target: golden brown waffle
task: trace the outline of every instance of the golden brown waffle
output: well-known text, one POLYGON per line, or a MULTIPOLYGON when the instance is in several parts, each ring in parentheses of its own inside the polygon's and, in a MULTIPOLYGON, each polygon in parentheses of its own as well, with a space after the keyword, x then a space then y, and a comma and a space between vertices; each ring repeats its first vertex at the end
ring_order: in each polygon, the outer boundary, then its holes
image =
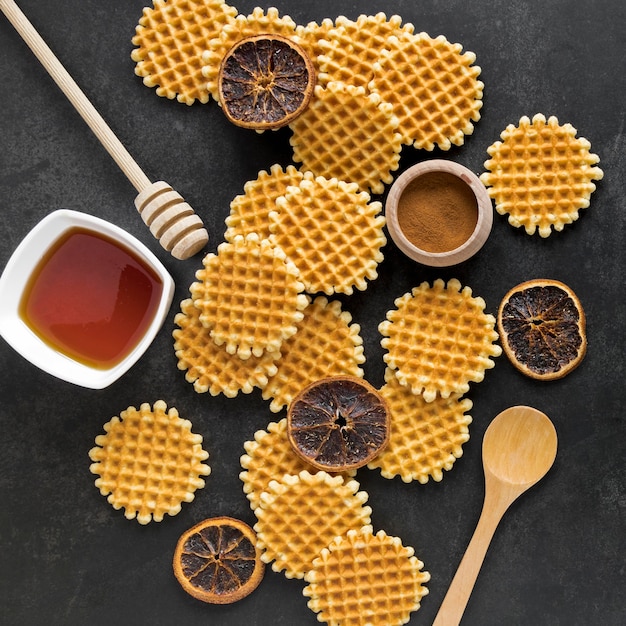
POLYGON ((313 562, 313 567, 306 575, 305 579, 308 584, 303 590, 304 597, 309 597, 308 607, 318 614, 318 620, 331 624, 349 624, 357 626, 397 626, 409 622, 411 612, 419 609, 422 598, 429 593, 424 584, 430 580, 430 574, 422 569, 424 564, 418 560, 412 547, 404 546, 399 538, 390 536, 381 530, 374 534, 371 525, 360 529, 347 531, 343 536, 336 536, 313 562))
POLYGON ((296 23, 288 16, 281 16, 276 8, 272 7, 268 8, 266 14, 261 7, 255 7, 252 13, 246 16, 241 14, 220 29, 219 34, 208 41, 206 48, 201 55, 202 72, 208 92, 219 102, 218 78, 221 62, 231 47, 246 37, 263 34, 281 35, 287 37, 295 37, 296 23))
POLYGON ((141 404, 139 410, 131 406, 103 426, 106 434, 97 436, 95 440, 96 446, 88 452, 91 459, 90 471, 100 477, 95 480, 95 485, 116 510, 125 509, 124 517, 131 519, 136 518, 140 524, 147 524, 152 520, 160 522, 166 513, 173 516, 180 512, 182 502, 192 502, 196 490, 205 486, 205 481, 200 477, 210 475, 210 467, 203 462, 209 455, 202 447, 202 436, 191 432, 191 421, 180 418, 176 408, 167 409, 166 403, 158 399, 152 408, 148 403, 141 404))
MULTIPOLYGON (((314 474, 317 470, 302 460, 294 451, 289 441, 287 433, 287 419, 284 418, 277 422, 270 422, 265 430, 259 430, 254 433, 254 440, 244 442, 245 454, 241 456, 240 461, 243 470, 239 476, 243 484, 243 489, 253 510, 259 506, 261 493, 266 490, 270 481, 287 474, 297 475, 304 470, 314 474)), ((355 471, 341 473, 346 477, 354 475, 355 471)))
POLYGON ((399 129, 404 144, 431 151, 436 147, 446 151, 453 145, 459 146, 464 143, 466 135, 472 134, 475 124, 480 118, 484 85, 478 78, 482 69, 474 64, 477 56, 471 51, 462 52, 461 44, 452 44, 443 36, 432 38, 425 33, 415 35, 405 34, 401 37, 388 38, 386 45, 374 67, 369 89, 379 93, 384 101, 392 104, 394 114, 399 120, 399 129))
POLYGON ((368 280, 374 280, 377 276, 377 266, 383 259, 382 247, 387 243, 383 230, 385 223, 381 202, 370 202, 371 198, 367 192, 360 192, 356 183, 348 183, 335 179, 318 177, 313 180, 302 180, 298 186, 288 188, 287 193, 276 200, 277 210, 269 213, 271 241, 281 247, 298 268, 306 291, 310 293, 324 292, 328 295, 335 293, 351 294, 354 289, 366 290, 368 280))
POLYGON ((577 130, 570 124, 560 125, 557 118, 552 116, 547 119, 541 114, 537 114, 531 120, 524 115, 517 126, 510 124, 501 134, 501 139, 490 146, 487 151, 491 158, 485 162, 486 172, 480 176, 495 204, 496 211, 502 215, 508 214, 508 222, 515 227, 523 227, 527 233, 532 235, 538 230, 540 237, 548 237, 553 230, 560 231, 579 217, 579 210, 589 207, 591 193, 597 188, 592 181, 602 179, 603 171, 598 167, 599 157, 591 153, 589 141, 582 137, 576 138, 577 130))
POLYGON ((446 399, 453 393, 462 395, 469 390, 469 382, 483 381, 485 370, 495 366, 492 357, 501 355, 502 349, 495 341, 499 338, 495 328, 495 316, 484 312, 486 304, 482 298, 472 296, 471 288, 462 286, 458 280, 452 278, 446 285, 442 279, 436 279, 431 287, 427 281, 394 301, 397 308, 387 312, 387 319, 379 325, 379 331, 384 337, 380 344, 388 351, 383 357, 388 366, 394 371, 400 383, 409 387, 413 393, 422 394, 426 402, 432 402, 438 394, 446 399))
POLYGON ((224 26, 234 22, 237 10, 221 0, 154 0, 154 8, 145 7, 131 42, 137 47, 131 53, 132 60, 136 62, 135 74, 143 78, 144 85, 155 88, 157 94, 190 105, 197 100, 203 103, 208 102, 209 96, 202 70, 201 57, 210 40, 218 36, 224 26))
POLYGON ((393 114, 392 105, 382 101, 379 94, 366 92, 365 88, 338 82, 331 82, 325 87, 317 85, 310 106, 289 126, 293 132, 290 138, 294 161, 301 164, 300 170, 310 171, 319 176, 357 183, 360 189, 378 194, 384 192, 384 185, 393 182, 393 172, 398 168, 402 145, 401 136, 397 131, 399 121, 393 114))
POLYGON ((371 469, 380 469, 383 477, 391 479, 398 475, 406 483, 416 480, 423 484, 431 478, 436 481, 441 481, 443 477, 443 470, 449 471, 456 460, 461 457, 463 444, 469 440, 469 425, 473 419, 465 412, 471 409, 472 401, 453 393, 449 398, 436 397, 431 403, 426 402, 421 395, 413 394, 409 388, 400 384, 392 370, 387 369, 385 376, 386 383, 380 390, 381 395, 387 400, 391 414, 390 438, 387 447, 367 465, 371 469))
POLYGON ((190 290, 194 305, 200 309, 200 321, 210 332, 210 336, 218 346, 224 345, 229 354, 236 354, 241 358, 260 357, 265 351, 278 353, 283 341, 297 331, 296 325, 303 317, 302 311, 308 304, 296 266, 288 259, 282 249, 266 240, 260 240, 256 233, 251 233, 245 237, 236 235, 232 243, 226 242, 219 245, 216 254, 210 253, 203 260, 203 269, 196 271, 197 282, 191 285, 190 290))
POLYGON ((285 474, 280 480, 272 480, 260 497, 260 505, 254 510, 258 521, 253 528, 257 533, 259 549, 264 550, 261 557, 264 562, 272 565, 272 569, 277 572, 284 571, 286 578, 303 578, 306 572, 310 570, 313 560, 335 536, 370 523, 371 508, 365 505, 369 494, 359 490, 359 483, 353 479, 346 480, 340 475, 333 476, 323 471, 312 474, 305 470, 296 475, 285 474))
POLYGON ((311 383, 329 376, 344 375, 363 377, 363 371, 360 366, 365 360, 359 325, 351 323, 352 318, 349 312, 342 310, 341 301, 331 301, 319 295, 304 311, 304 318, 297 324, 298 330, 294 335, 283 342, 281 349, 281 357, 277 362, 277 371, 269 379, 262 392, 264 400, 272 399, 270 406, 271 412, 277 412, 289 404, 302 389, 311 383))
POLYGON ((194 390, 199 393, 209 392, 213 397, 221 393, 228 397, 234 397, 240 392, 247 394, 252 392, 254 388, 265 388, 269 376, 275 375, 277 371, 276 360, 281 354, 265 352, 259 357, 253 355, 244 361, 237 355, 228 354, 224 346, 218 346, 210 336, 210 332, 199 321, 200 312, 189 297, 181 302, 181 311, 175 315, 174 322, 178 327, 173 332, 175 354, 178 360, 178 369, 184 370, 186 380, 193 384, 194 390))
POLYGON ((245 236, 252 232, 256 232, 262 240, 270 237, 269 224, 269 212, 276 209, 275 200, 286 193, 288 186, 298 185, 303 179, 312 179, 313 175, 309 172, 301 172, 292 165, 288 165, 284 170, 280 164, 274 164, 268 172, 264 170, 260 171, 256 179, 247 182, 244 186, 244 193, 235 197, 230 204, 230 213, 226 220, 227 229, 224 236, 227 241, 232 241, 237 234, 245 236))
POLYGON ((324 18, 321 23, 311 22, 305 25, 297 25, 295 41, 303 48, 308 55, 314 66, 319 80, 319 57, 323 52, 323 47, 331 31, 335 28, 335 24, 330 18, 324 18))
POLYGON ((339 81, 366 88, 373 77, 373 69, 378 60, 382 50, 386 49, 388 37, 394 35, 400 38, 413 32, 414 26, 409 23, 403 25, 401 16, 393 15, 389 19, 381 12, 374 15, 361 15, 354 21, 340 15, 336 20, 336 25, 319 44, 322 52, 318 59, 320 70, 318 78, 321 85, 325 85, 332 81, 339 81))

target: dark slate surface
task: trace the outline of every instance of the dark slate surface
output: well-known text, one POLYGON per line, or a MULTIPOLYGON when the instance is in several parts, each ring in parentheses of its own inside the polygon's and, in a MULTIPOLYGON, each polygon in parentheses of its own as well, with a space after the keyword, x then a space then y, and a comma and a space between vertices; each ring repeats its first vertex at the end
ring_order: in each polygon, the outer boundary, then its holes
MULTIPOLYGON (((389 243, 378 279, 364 292, 341 300, 363 329, 367 379, 381 385, 384 370, 377 326, 398 297, 424 280, 455 277, 483 298, 494 314, 505 291, 522 280, 546 276, 567 282, 580 297, 588 318, 589 349, 582 366, 561 381, 540 384, 520 375, 503 356, 471 392, 473 425, 462 457, 440 483, 410 484, 382 479, 378 472, 361 470, 357 477, 370 496, 374 525, 414 547, 432 577, 421 609, 412 615, 411 624, 431 623, 476 525, 484 492, 479 447, 490 419, 511 404, 531 404, 549 414, 560 436, 556 464, 546 478, 512 506, 496 533, 465 615, 465 625, 617 625, 626 622, 623 598, 625 530, 624 438, 624 199, 625 193, 626 7, 621 0, 547 0, 543 3, 449 0, 302 3, 284 0, 277 8, 300 23, 381 11, 397 15, 433 36, 441 34, 475 52, 485 86, 483 117, 463 146, 440 154, 404 149, 399 172, 417 161, 435 157, 454 159, 480 174, 488 147, 508 124, 539 112, 572 124, 600 157, 605 176, 579 221, 546 240, 527 236, 496 215, 492 235, 478 257, 454 269, 430 270, 408 261, 389 243)), ((0 268, 27 232, 50 211, 64 206, 106 218, 137 236, 159 256, 177 281, 176 299, 160 335, 139 363, 119 381, 103 391, 83 390, 38 371, 2 341, 0 345, 0 591, 0 621, 6 624, 134 624, 311 625, 318 623, 301 593, 304 584, 268 570, 258 591, 233 606, 211 607, 186 596, 173 578, 170 562, 179 533, 204 517, 227 514, 255 522, 238 478, 243 442, 280 415, 271 414, 258 393, 233 399, 196 394, 176 367, 171 337, 178 302, 185 296, 202 257, 180 262, 167 255, 151 236, 133 207, 135 191, 4 17, 0 22, 0 268), (128 406, 161 398, 178 409, 205 438, 212 470, 205 489, 175 517, 143 527, 112 509, 94 486, 87 453, 105 422, 128 406)), ((22 8, 151 179, 165 179, 195 207, 211 232, 210 252, 221 242, 230 201, 259 170, 291 160, 287 131, 259 135, 229 126, 216 104, 188 106, 159 98, 134 75, 130 41, 144 4, 143 0, 22 0, 22 8)), ((256 3, 241 0, 236 7, 248 14, 256 3)))

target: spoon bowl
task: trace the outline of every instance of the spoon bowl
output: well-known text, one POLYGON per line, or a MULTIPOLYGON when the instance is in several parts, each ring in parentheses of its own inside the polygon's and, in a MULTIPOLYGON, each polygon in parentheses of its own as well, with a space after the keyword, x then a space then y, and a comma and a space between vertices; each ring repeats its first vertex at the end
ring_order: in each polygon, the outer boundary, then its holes
POLYGON ((543 477, 553 465, 557 450, 557 435, 554 426, 548 417, 536 409, 526 406, 515 406, 502 411, 490 424, 483 439, 482 456, 485 478, 485 495, 483 507, 476 529, 432 626, 451 626, 459 624, 470 596, 492 537, 501 518, 513 501, 543 477))

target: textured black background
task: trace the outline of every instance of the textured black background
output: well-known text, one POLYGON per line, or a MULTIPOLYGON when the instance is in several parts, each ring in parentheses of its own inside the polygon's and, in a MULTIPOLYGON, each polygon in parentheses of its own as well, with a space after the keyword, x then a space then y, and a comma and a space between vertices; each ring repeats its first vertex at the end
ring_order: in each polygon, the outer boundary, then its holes
MULTIPOLYGON (((370 497, 373 525, 413 546, 432 577, 420 610, 412 615, 411 624, 431 624, 480 514, 483 491, 480 451, 482 436, 491 418, 511 404, 530 404, 546 412, 555 424, 560 438, 556 464, 546 478, 512 506, 495 535, 466 612, 465 625, 614 625, 626 623, 623 598, 625 545, 624 420, 624 243, 626 55, 626 5, 620 0, 548 0, 541 2, 482 0, 356 2, 283 0, 275 6, 299 23, 385 10, 433 36, 441 34, 475 52, 485 88, 482 118, 463 146, 441 154, 404 149, 399 172, 415 162, 435 157, 451 158, 480 174, 490 146, 508 124, 540 112, 570 123, 591 142, 605 175, 579 221, 545 240, 512 228, 497 213, 491 238, 475 259, 452 269, 430 270, 410 262, 388 243, 378 277, 365 292, 341 299, 363 330, 368 381, 381 385, 384 368, 377 326, 396 298, 425 280, 456 277, 484 299, 493 314, 506 290, 525 279, 548 276, 568 283, 581 298, 588 320, 589 352, 579 368, 561 381, 541 383, 522 377, 503 356, 471 392, 473 421, 464 454, 440 483, 410 484, 382 479, 377 471, 360 470, 358 478, 370 497)), ((255 523, 238 478, 243 442, 274 418, 259 393, 229 399, 196 394, 177 367, 172 347, 173 318, 202 258, 176 262, 153 239, 134 208, 134 189, 4 17, 0 27, 0 268, 29 230, 50 211, 63 207, 92 213, 125 228, 149 246, 169 269, 178 284, 173 307, 159 336, 140 362, 119 381, 101 392, 74 387, 37 370, 2 341, 0 351, 0 622, 15 624, 317 624, 301 592, 304 584, 268 570, 259 590, 245 600, 227 607, 207 606, 185 594, 171 575, 171 554, 180 533, 204 517, 227 514, 255 523), (174 407, 204 436, 212 471, 205 488, 175 517, 143 527, 112 509, 94 486, 87 453, 105 422, 127 407, 161 398, 174 407)), ((259 170, 291 160, 287 131, 259 135, 228 125, 216 104, 189 106, 157 97, 133 72, 131 39, 145 0, 22 0, 21 7, 151 179, 166 179, 200 213, 212 236, 207 251, 213 251, 222 239, 229 202, 259 170)), ((233 5, 247 15, 257 3, 241 0, 233 5)))

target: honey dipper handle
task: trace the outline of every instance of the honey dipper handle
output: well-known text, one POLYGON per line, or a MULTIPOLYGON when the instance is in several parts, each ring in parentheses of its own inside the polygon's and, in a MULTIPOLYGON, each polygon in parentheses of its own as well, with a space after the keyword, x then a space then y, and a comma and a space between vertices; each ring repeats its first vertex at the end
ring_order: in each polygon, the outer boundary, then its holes
POLYGON ((0 0, 0 7, 8 19, 64 93, 139 193, 152 183, 147 177, 81 90, 27 18, 13 0, 0 0))

